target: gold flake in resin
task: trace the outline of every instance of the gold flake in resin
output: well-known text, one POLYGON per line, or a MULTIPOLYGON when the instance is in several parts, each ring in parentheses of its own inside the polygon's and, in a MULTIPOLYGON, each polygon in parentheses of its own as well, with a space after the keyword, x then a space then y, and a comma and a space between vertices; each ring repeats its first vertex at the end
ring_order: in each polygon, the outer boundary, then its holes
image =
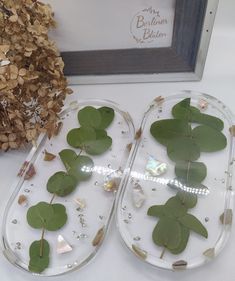
POLYGON ((92 244, 94 247, 99 246, 103 240, 104 236, 104 232, 105 234, 104 229, 106 228, 102 227, 103 228, 99 229, 94 239, 93 238, 92 244))
POLYGON ((176 261, 176 262, 172 264, 173 269, 176 270, 185 270, 187 266, 187 262, 183 260, 178 260, 180 261, 176 261))
POLYGON ((215 249, 214 248, 210 248, 205 251, 203 253, 204 256, 211 259, 215 257, 215 249))
POLYGON ((148 158, 147 164, 145 170, 145 175, 148 176, 156 177, 161 175, 165 173, 166 173, 167 169, 167 164, 155 159, 154 157, 150 156, 148 158))
POLYGON ((26 196, 24 195, 20 195, 18 199, 18 204, 21 206, 26 207, 28 205, 28 201, 26 196))
POLYGON ((85 199, 77 198, 73 200, 75 201, 74 202, 78 205, 79 209, 83 210, 86 206, 86 202, 85 199))
POLYGON ((45 161, 51 161, 56 158, 56 155, 55 155, 51 153, 46 150, 45 149, 44 160, 45 161))
POLYGON ((57 239, 57 254, 65 254, 63 253, 71 252, 72 250, 72 248, 68 243, 63 237, 62 235, 59 235, 57 239))
POLYGON ((229 130, 232 136, 235 137, 235 125, 233 125, 233 126, 229 128, 229 130))
POLYGON ((233 213, 232 209, 229 209, 225 210, 225 212, 220 216, 220 220, 222 224, 228 225, 232 225, 233 213))
POLYGON ((146 251, 142 249, 136 245, 133 244, 132 247, 132 249, 139 258, 140 256, 140 258, 145 260, 147 257, 147 251, 146 251))

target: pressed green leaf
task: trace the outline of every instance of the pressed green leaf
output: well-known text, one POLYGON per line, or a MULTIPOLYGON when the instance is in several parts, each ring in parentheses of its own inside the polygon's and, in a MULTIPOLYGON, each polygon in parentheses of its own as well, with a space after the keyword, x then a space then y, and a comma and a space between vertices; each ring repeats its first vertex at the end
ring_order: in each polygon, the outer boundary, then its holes
POLYGON ((51 205, 45 202, 39 202, 38 204, 29 208, 27 212, 27 220, 29 225, 34 228, 39 229, 45 227, 46 222, 48 218, 49 217, 53 217, 54 211, 51 205))
POLYGON ((196 182, 200 183, 201 182, 206 178, 207 172, 207 168, 204 163, 200 162, 182 161, 178 161, 177 163, 176 161, 175 172, 176 176, 180 179, 182 179, 186 182, 196 182))
POLYGON ((174 196, 169 199, 168 200, 165 204, 165 212, 168 216, 175 217, 179 217, 185 215, 187 213, 187 209, 185 205, 183 204, 178 196, 174 196))
POLYGON ((67 220, 67 216, 65 207, 61 204, 52 204, 53 212, 54 212, 53 216, 48 218, 46 224, 45 228, 50 231, 55 231, 61 228, 66 224, 67 220))
POLYGON ((187 98, 175 105, 172 110, 172 114, 174 118, 186 120, 189 122, 203 124, 211 127, 217 130, 222 130, 224 126, 223 121, 216 117, 202 113, 196 107, 190 106, 190 98, 187 98))
POLYGON ((173 117, 178 119, 187 120, 188 122, 192 122, 193 116, 193 115, 200 114, 200 110, 194 107, 191 107, 190 104, 191 100, 190 98, 186 98, 175 105, 172 109, 172 113, 173 117))
POLYGON ((190 214, 185 214, 187 215, 178 218, 179 222, 186 227, 202 236, 206 238, 208 237, 208 233, 206 229, 198 219, 194 216, 190 214))
POLYGON ((92 141, 87 141, 85 145, 85 150, 88 154, 93 155, 99 155, 103 153, 109 149, 111 147, 112 143, 112 138, 108 136, 106 138, 94 140, 92 141))
POLYGON ((220 131, 223 130, 224 126, 224 124, 222 120, 214 116, 209 115, 200 113, 202 114, 200 114, 194 117, 194 122, 197 123, 206 125, 220 131))
MULTIPOLYGON (((40 250, 41 244, 41 240, 36 240, 38 241, 35 241, 30 245, 29 254, 32 259, 32 257, 36 257, 40 256, 40 250)), ((42 249, 43 256, 49 256, 50 250, 49 244, 47 240, 43 239, 42 243, 43 247, 43 251, 42 249)))
POLYGON ((172 161, 177 162, 181 160, 193 161, 197 160, 200 156, 200 150, 198 145, 190 138, 176 138, 168 142, 167 148, 167 152, 168 156, 172 161))
POLYGON ((182 137, 186 137, 190 136, 191 132, 191 126, 186 121, 177 119, 167 119, 165 120, 157 121, 152 124, 150 130, 151 133, 154 138, 160 143, 166 146, 168 145, 168 143, 174 139, 182 137))
POLYGON ((192 136, 194 140, 200 148, 201 151, 206 152, 213 152, 224 149, 225 148, 227 144, 227 140, 226 138, 221 132, 210 127, 205 125, 201 125, 193 129, 192 134, 192 136))
POLYGON ((91 106, 86 106, 78 112, 78 120, 81 126, 87 127, 98 128, 99 128, 101 123, 102 117, 101 112, 95 108, 91 106))
POLYGON ((97 110, 101 113, 101 122, 99 126, 100 129, 106 129, 112 122, 114 118, 114 110, 112 108, 108 107, 102 107, 97 110))
POLYGON ((36 205, 29 208, 27 214, 27 220, 30 226, 37 229, 42 228, 53 231, 60 229, 66 222, 67 221, 67 217, 66 210, 64 206, 60 204, 50 204, 45 202, 41 202, 36 205))
POLYGON ((79 127, 81 128, 71 129, 67 135, 67 141, 69 145, 75 148, 78 148, 83 149, 84 143, 88 141, 91 141, 96 139, 96 133, 94 129, 90 127, 79 127))
POLYGON ((151 206, 148 210, 147 215, 156 217, 160 217, 165 216, 165 206, 163 205, 153 205, 155 206, 151 206))
POLYGON ((96 137, 96 139, 102 139, 107 137, 108 136, 106 131, 102 129, 95 129, 96 137))
POLYGON ((91 177, 92 173, 92 168, 94 167, 94 163, 92 159, 90 157, 86 156, 77 156, 77 157, 74 161, 70 163, 71 167, 68 171, 68 174, 71 175, 79 181, 83 181, 87 180, 91 177))
POLYGON ((59 153, 60 158, 62 161, 66 169, 67 170, 68 170, 72 167, 72 163, 76 160, 77 156, 76 152, 70 149, 65 149, 60 152, 59 153))
POLYGON ((152 234, 152 238, 155 244, 159 246, 162 246, 170 250, 175 248, 179 246, 181 239, 181 227, 179 223, 175 220, 167 217, 162 217, 158 222, 152 234))
POLYGON ((50 177, 47 183, 47 189, 49 193, 55 194, 61 197, 62 197, 66 196, 74 191, 78 183, 77 180, 74 176, 61 171, 54 174, 54 175, 50 177))
POLYGON ((181 226, 181 240, 179 246, 175 248, 170 250, 171 253, 176 255, 179 254, 184 251, 187 245, 189 237, 190 232, 188 228, 183 226, 181 226))
POLYGON ((29 265, 28 267, 30 271, 36 273, 40 273, 44 271, 49 265, 49 255, 50 251, 49 242, 48 244, 47 240, 43 239, 42 242, 42 251, 43 255, 41 256, 40 257, 41 240, 37 241, 34 241, 31 245, 29 250, 30 260, 29 265))
POLYGON ((179 197, 179 198, 182 203, 187 209, 195 207, 197 203, 197 196, 198 195, 187 192, 183 191, 178 191, 177 193, 177 197, 179 197))

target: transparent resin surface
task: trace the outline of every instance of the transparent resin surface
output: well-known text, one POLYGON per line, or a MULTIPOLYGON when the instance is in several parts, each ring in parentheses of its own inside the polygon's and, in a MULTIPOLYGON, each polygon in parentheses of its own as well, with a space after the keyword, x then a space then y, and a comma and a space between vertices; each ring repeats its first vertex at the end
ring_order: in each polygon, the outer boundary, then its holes
MULTIPOLYGON (((184 91, 168 97, 156 98, 145 113, 137 139, 129 159, 125 175, 122 180, 121 189, 116 212, 117 225, 123 241, 129 250, 143 261, 157 267, 172 270, 183 270, 200 266, 215 258, 222 249, 227 241, 231 230, 233 207, 233 187, 234 145, 234 130, 232 116, 228 108, 216 99, 208 95, 188 91, 184 91), (191 98, 191 104, 203 113, 220 118, 224 123, 223 133, 227 140, 227 147, 221 151, 210 153, 202 152, 199 160, 207 166, 207 174, 203 182, 203 189, 190 188, 183 184, 173 188, 168 185, 175 181, 175 163, 169 158, 165 147, 154 139, 150 132, 151 125, 157 121, 173 118, 172 113, 173 106, 187 98, 191 98), (197 205, 190 209, 189 213, 197 218, 207 230, 208 234, 207 239, 190 230, 190 234, 187 245, 184 251, 178 254, 174 254, 153 242, 152 235, 154 228, 162 217, 158 218, 147 215, 149 208, 152 206, 165 204, 168 199, 176 195, 179 190, 197 195, 197 205)), ((199 125, 192 123, 192 129, 199 125)), ((165 240, 164 234, 159 239, 165 240)), ((168 237, 172 238, 169 233, 166 233, 168 237)), ((178 235, 173 231, 172 235, 178 235)), ((174 217, 174 213, 169 215, 174 217)))
MULTIPOLYGON (((119 109, 117 105, 109 101, 89 100, 85 100, 71 103, 69 107, 62 112, 61 117, 63 124, 62 128, 58 136, 54 137, 49 140, 45 135, 40 136, 37 142, 37 147, 34 147, 23 164, 22 168, 18 175, 19 180, 14 192, 8 203, 5 212, 2 232, 3 250, 6 257, 10 262, 20 268, 30 272, 28 269, 29 261, 29 248, 32 241, 40 239, 41 231, 30 227, 27 222, 26 217, 28 208, 36 204, 40 201, 50 202, 52 194, 47 191, 46 186, 48 179, 56 172, 65 170, 63 164, 58 155, 61 150, 68 148, 73 149, 67 143, 66 138, 68 131, 79 126, 77 118, 78 111, 86 106, 92 106, 96 108, 104 106, 114 109, 115 115, 113 122, 107 129, 108 135, 112 138, 113 142, 111 148, 103 154, 98 156, 92 156, 94 165, 91 178, 87 181, 81 182, 74 192, 65 197, 56 197, 53 203, 62 203, 66 208, 68 219, 66 225, 59 230, 50 232, 45 231, 45 239, 50 243, 50 260, 49 267, 39 275, 50 276, 62 274, 72 271, 81 267, 87 263, 96 253, 100 246, 108 229, 113 212, 116 194, 116 190, 120 182, 120 179, 129 154, 129 144, 134 140, 134 129, 132 121, 128 113, 119 109), (56 158, 50 162, 44 161, 45 154, 45 150, 50 153, 55 154, 56 158), (28 171, 30 167, 34 167, 36 174, 27 180, 28 171), (113 183, 115 183, 115 188, 111 188, 113 183)), ((78 155, 80 149, 74 149, 78 155)))

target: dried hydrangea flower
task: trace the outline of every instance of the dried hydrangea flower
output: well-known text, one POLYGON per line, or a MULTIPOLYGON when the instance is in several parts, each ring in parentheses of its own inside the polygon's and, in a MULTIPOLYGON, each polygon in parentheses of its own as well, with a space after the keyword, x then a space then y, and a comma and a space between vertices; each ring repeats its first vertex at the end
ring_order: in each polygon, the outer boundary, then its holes
POLYGON ((48 37, 48 32, 51 27, 55 27, 55 23, 50 5, 42 3, 36 0, 2 0, 0 3, 0 150, 16 149, 28 142, 34 142, 40 132, 47 133, 51 136, 58 132, 58 113, 61 111, 66 95, 71 93, 71 89, 68 89, 66 79, 63 73, 64 63, 55 44, 48 37))

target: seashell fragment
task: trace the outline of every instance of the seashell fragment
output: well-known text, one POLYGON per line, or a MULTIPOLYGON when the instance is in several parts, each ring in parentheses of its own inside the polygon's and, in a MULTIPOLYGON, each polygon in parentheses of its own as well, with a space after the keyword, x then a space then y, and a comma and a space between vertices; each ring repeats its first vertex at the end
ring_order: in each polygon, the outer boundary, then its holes
POLYGON ((210 248, 205 251, 203 253, 204 256, 211 259, 215 257, 215 249, 214 248, 210 248))
POLYGON ((198 105, 201 110, 206 110, 208 107, 208 102, 206 100, 202 99, 200 99, 198 105))
POLYGON ((137 183, 136 183, 133 188, 132 193, 132 199, 133 205, 137 208, 141 208, 143 205, 146 199, 145 193, 144 192, 141 186, 137 183))
POLYGON ((159 96, 153 100, 158 104, 156 105, 160 105, 159 106, 163 104, 164 100, 165 100, 164 97, 160 96, 159 96))
POLYGON ((148 158, 147 164, 145 170, 145 175, 147 176, 151 176, 155 177, 159 176, 163 174, 167 171, 167 164, 155 159, 154 157, 150 156, 148 158))
POLYGON ((62 235, 59 235, 57 239, 57 250, 56 248, 57 254, 62 254, 72 251, 72 248, 68 243, 63 237, 62 235))

